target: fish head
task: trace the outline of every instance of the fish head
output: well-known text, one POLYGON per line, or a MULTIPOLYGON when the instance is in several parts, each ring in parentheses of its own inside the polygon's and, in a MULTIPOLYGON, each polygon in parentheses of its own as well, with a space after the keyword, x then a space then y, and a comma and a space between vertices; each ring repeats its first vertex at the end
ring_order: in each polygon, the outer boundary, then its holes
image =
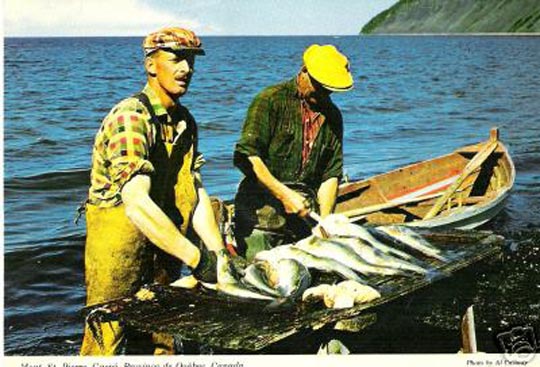
POLYGON ((258 252, 255 256, 255 260, 258 261, 268 261, 272 258, 272 254, 270 250, 266 250, 264 251, 258 252))
POLYGON ((315 236, 311 236, 307 238, 300 241, 295 244, 295 247, 301 250, 310 249, 308 248, 316 247, 328 240, 329 239, 324 239, 320 237, 315 236))
POLYGON ((270 286, 274 289, 279 281, 279 274, 277 269, 273 266, 271 262, 267 261, 261 261, 254 263, 255 267, 260 274, 269 286, 270 286))
POLYGON ((339 226, 346 225, 350 223, 350 219, 346 216, 342 214, 330 214, 325 217, 322 221, 322 223, 325 228, 327 227, 330 229, 334 227, 340 228, 339 227, 339 226))
POLYGON ((308 288, 311 282, 311 277, 309 271, 304 265, 297 261, 292 259, 283 259, 277 262, 277 269, 279 276, 279 281, 276 288, 286 297, 300 297, 304 290, 308 288))

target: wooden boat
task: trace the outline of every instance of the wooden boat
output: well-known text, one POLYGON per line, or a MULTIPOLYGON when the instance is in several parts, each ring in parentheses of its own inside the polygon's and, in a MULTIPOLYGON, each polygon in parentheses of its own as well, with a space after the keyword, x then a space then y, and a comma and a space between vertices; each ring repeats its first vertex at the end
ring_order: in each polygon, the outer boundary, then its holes
POLYGON ((515 168, 507 149, 499 139, 498 129, 494 128, 490 133, 490 139, 484 142, 460 148, 450 154, 413 164, 363 180, 342 184, 339 189, 336 212, 345 214, 358 223, 387 224, 391 223, 428 228, 446 228, 469 229, 475 228, 491 220, 502 208, 515 181, 515 168))

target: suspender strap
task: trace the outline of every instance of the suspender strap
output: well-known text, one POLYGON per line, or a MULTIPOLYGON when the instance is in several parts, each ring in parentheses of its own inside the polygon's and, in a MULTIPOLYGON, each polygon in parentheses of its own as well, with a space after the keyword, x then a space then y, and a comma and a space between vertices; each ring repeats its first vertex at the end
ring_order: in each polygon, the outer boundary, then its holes
MULTIPOLYGON (((141 93, 136 94, 132 97, 138 99, 145 107, 150 115, 150 122, 157 127, 159 126, 159 121, 155 113, 153 106, 152 106, 148 97, 146 94, 141 92, 141 93)), ((160 133, 156 135, 160 136, 160 133)))

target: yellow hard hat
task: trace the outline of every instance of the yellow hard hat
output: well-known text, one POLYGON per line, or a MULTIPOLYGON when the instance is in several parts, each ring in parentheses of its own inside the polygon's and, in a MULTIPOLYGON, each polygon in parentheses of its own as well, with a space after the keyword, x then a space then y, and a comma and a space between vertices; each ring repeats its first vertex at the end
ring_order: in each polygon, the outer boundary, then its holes
POLYGON ((353 78, 350 72, 348 59, 332 45, 323 45, 313 44, 307 48, 303 55, 303 60, 308 72, 314 79, 320 83, 327 89, 338 92, 352 89, 353 85, 353 78))

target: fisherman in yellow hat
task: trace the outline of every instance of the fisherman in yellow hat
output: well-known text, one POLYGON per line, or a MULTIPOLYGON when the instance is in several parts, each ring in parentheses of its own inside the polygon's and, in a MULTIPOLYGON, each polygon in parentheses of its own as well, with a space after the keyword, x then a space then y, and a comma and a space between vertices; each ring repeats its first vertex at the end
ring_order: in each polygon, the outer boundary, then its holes
MULTIPOLYGON (((93 305, 117 298, 131 296, 146 282, 170 283, 178 278, 182 262, 192 269, 196 277, 207 282, 216 282, 216 252, 224 248, 208 196, 203 188, 198 171, 203 160, 197 149, 197 125, 189 110, 178 101, 188 90, 194 70, 195 55, 204 55, 200 40, 192 31, 180 28, 165 28, 147 36, 143 43, 147 84, 141 92, 118 103, 105 118, 96 136, 93 152, 89 197, 86 206, 87 235, 85 251, 85 265, 87 305, 93 305), (188 228, 192 228, 206 246, 198 248, 188 236, 188 228)), ((126 344, 125 330, 119 322, 114 320, 101 323, 97 329, 86 326, 81 351, 81 355, 113 355, 121 353, 126 344)), ((169 354, 173 352, 173 341, 171 336, 153 334, 154 354, 169 354)))
POLYGON ((267 88, 254 98, 248 111, 240 139, 236 145, 234 157, 235 165, 246 175, 241 182, 235 199, 236 237, 240 250, 249 260, 258 252, 282 244, 291 242, 309 234, 309 227, 303 219, 313 210, 324 217, 333 211, 336 202, 338 183, 342 175, 343 161, 342 144, 343 126, 341 113, 330 97, 331 93, 349 91, 353 86, 353 79, 349 69, 348 59, 332 45, 322 45, 314 44, 307 48, 303 55, 303 65, 297 76, 291 80, 267 88))

